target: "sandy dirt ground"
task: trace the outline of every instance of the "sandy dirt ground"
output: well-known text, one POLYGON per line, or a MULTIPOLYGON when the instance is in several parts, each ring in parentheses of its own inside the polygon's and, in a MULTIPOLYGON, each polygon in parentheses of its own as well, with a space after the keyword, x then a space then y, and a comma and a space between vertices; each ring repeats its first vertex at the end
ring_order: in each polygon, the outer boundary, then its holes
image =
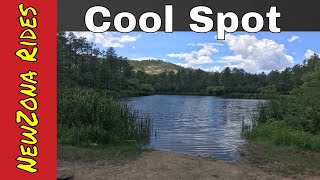
MULTIPOLYGON (((197 157, 179 153, 159 151, 149 151, 141 153, 143 154, 135 159, 119 163, 112 163, 104 161, 87 162, 58 160, 58 177, 62 178, 72 176, 74 180, 121 180, 168 180, 199 180, 225 179, 228 180, 245 180, 258 179, 265 180, 300 179, 307 179, 302 177, 280 177, 276 175, 265 172, 257 167, 247 164, 240 160, 240 161, 232 163, 226 163, 209 158, 197 157)), ((310 179, 318 179, 316 178, 307 178, 310 179)))

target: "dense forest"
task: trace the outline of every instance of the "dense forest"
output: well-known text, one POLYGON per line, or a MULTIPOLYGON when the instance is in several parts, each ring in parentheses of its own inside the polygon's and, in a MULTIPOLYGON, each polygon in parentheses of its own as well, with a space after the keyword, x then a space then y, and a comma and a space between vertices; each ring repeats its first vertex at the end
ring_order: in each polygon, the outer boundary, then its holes
MULTIPOLYGON (((319 60, 318 56, 314 56, 302 64, 298 64, 291 68, 287 68, 282 71, 272 71, 268 74, 264 73, 256 74, 249 73, 241 69, 227 67, 221 72, 208 72, 198 69, 184 68, 168 63, 169 70, 163 71, 157 71, 160 73, 149 73, 138 67, 133 66, 138 63, 133 63, 125 57, 118 56, 113 48, 108 48, 106 51, 96 48, 94 44, 89 42, 84 38, 78 38, 72 33, 67 33, 61 32, 57 34, 58 44, 58 83, 59 87, 66 86, 75 86, 98 89, 112 93, 121 93, 123 96, 128 95, 146 95, 155 93, 162 94, 186 94, 209 95, 221 95, 235 97, 245 94, 260 96, 264 97, 269 94, 282 94, 287 95, 295 88, 300 86, 303 82, 302 77, 305 73, 315 68, 315 62, 319 60)), ((145 61, 146 67, 148 63, 152 63, 152 61, 145 61)))

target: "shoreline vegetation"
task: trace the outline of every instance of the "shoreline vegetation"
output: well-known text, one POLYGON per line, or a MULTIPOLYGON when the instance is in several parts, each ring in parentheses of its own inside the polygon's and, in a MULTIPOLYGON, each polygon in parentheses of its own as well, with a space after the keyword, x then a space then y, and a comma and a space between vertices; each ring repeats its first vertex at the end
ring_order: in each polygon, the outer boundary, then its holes
POLYGON ((147 117, 138 117, 136 112, 130 111, 127 106, 120 103, 119 101, 103 92, 90 89, 91 90, 76 88, 71 89, 69 88, 60 88, 58 91, 58 144, 67 145, 76 145, 87 146, 93 144, 107 144, 131 142, 142 143, 147 142, 152 130, 151 118, 147 117))
MULTIPOLYGON (((132 96, 144 96, 157 94, 180 95, 214 96, 228 98, 261 99, 268 99, 269 102, 261 106, 259 115, 252 118, 252 122, 243 122, 243 135, 250 143, 241 150, 243 160, 252 165, 258 164, 263 171, 280 173, 281 176, 300 174, 304 176, 319 176, 320 152, 320 59, 316 54, 303 63, 281 71, 272 71, 268 73, 252 74, 240 69, 225 68, 222 72, 208 72, 197 69, 185 68, 161 61, 152 61, 134 62, 116 54, 113 48, 102 52, 84 38, 78 38, 72 33, 68 34, 61 32, 57 34, 58 44, 58 158, 67 161, 97 161, 102 159, 107 160, 124 162, 129 160, 143 157, 148 151, 142 150, 143 144, 147 144, 153 130, 151 118, 138 116, 136 112, 131 111, 128 107, 120 103, 120 98, 132 96)), ((165 153, 166 156, 172 156, 165 153)))
POLYGON ((311 176, 320 176, 320 87, 320 60, 318 56, 313 56, 306 62, 304 66, 309 69, 305 72, 301 78, 302 84, 292 90, 288 96, 276 97, 260 107, 259 115, 251 120, 250 124, 243 123, 243 136, 249 141, 249 145, 245 147, 243 154, 249 162, 255 164, 255 162, 263 162, 258 164, 268 171, 276 171, 281 174, 287 175, 298 174, 303 174, 311 176))
POLYGON ((297 148, 309 150, 320 151, 320 72, 320 60, 318 56, 314 56, 306 62, 306 67, 310 68, 301 78, 302 83, 300 86, 293 89, 288 96, 276 97, 260 107, 260 111, 258 116, 254 118, 250 124, 244 125, 244 134, 247 139, 255 141, 265 141, 277 145, 296 146, 297 148))
POLYGON ((169 95, 188 96, 208 96, 225 98, 240 99, 259 99, 268 100, 273 98, 274 96, 269 94, 249 93, 233 93, 221 95, 211 95, 205 92, 156 92, 152 93, 136 92, 124 91, 120 91, 122 92, 112 92, 108 93, 110 96, 118 98, 135 97, 145 96, 158 95, 169 95))

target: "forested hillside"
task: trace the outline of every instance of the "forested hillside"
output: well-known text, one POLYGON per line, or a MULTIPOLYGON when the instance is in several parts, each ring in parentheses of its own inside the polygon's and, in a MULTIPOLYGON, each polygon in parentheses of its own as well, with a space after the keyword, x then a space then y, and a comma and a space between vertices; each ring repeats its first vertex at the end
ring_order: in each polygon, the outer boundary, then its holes
POLYGON ((98 89, 109 92, 121 92, 125 95, 146 95, 155 93, 178 94, 223 95, 233 97, 241 96, 244 94, 248 94, 256 97, 271 94, 288 94, 295 88, 303 84, 302 77, 305 73, 314 69, 315 62, 320 60, 318 56, 313 56, 303 64, 298 64, 291 68, 287 68, 281 72, 277 71, 272 71, 269 73, 252 74, 240 69, 227 67, 221 72, 207 72, 200 69, 188 69, 173 64, 160 61, 133 61, 117 55, 114 49, 110 48, 106 51, 96 48, 94 44, 89 42, 84 38, 77 38, 74 34, 58 33, 57 37, 58 41, 58 86, 77 86, 98 89))
POLYGON ((168 62, 165 62, 161 60, 144 60, 140 61, 134 60, 130 60, 129 63, 133 68, 133 71, 136 72, 141 71, 147 74, 151 75, 165 73, 172 71, 175 73, 179 72, 177 71, 183 69, 182 67, 168 62))

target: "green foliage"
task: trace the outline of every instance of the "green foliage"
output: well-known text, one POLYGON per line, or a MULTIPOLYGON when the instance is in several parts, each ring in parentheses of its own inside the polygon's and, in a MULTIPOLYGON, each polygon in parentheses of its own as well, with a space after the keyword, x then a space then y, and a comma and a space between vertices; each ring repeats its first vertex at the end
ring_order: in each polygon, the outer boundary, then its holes
POLYGON ((140 87, 140 92, 145 95, 150 95, 154 93, 155 91, 152 85, 150 84, 141 84, 140 87))
POLYGON ((135 112, 130 112, 126 106, 120 103, 110 96, 106 95, 105 93, 92 90, 86 90, 77 88, 69 89, 61 88, 58 92, 58 141, 62 144, 78 144, 99 143, 103 144, 116 141, 134 140, 140 142, 148 139, 151 132, 151 125, 150 118, 138 118, 135 112))
POLYGON ((258 87, 258 92, 262 95, 269 97, 278 97, 280 95, 278 91, 276 90, 275 86, 271 85, 267 85, 267 86, 259 88, 258 87))
POLYGON ((225 89, 224 90, 224 86, 209 86, 206 88, 206 92, 210 95, 215 95, 219 96, 223 94, 225 89))
POLYGON ((99 89, 106 91, 136 91, 135 87, 130 87, 129 79, 133 78, 132 69, 126 58, 120 57, 118 56, 113 48, 108 48, 107 51, 101 51, 93 46, 95 44, 90 43, 84 38, 78 38, 72 33, 67 34, 65 33, 58 33, 57 37, 58 43, 58 87, 64 87, 66 86, 71 87, 76 86, 99 89))
POLYGON ((283 121, 273 121, 275 122, 266 123, 259 125, 250 132, 245 134, 246 138, 250 140, 262 141, 266 141, 277 145, 280 145, 295 146, 299 148, 313 150, 320 150, 320 137, 304 131, 300 129, 292 127, 292 126, 287 124, 287 122, 283 121))
POLYGON ((252 131, 247 133, 247 137, 250 139, 261 139, 269 141, 276 144, 293 145, 307 149, 320 150, 320 72, 320 59, 316 54, 307 61, 305 63, 301 68, 308 69, 304 74, 301 74, 301 80, 302 84, 291 92, 289 96, 280 96, 261 106, 259 116, 253 120, 253 124, 257 124, 259 126, 254 127, 252 131))
POLYGON ((223 97, 227 98, 231 98, 246 99, 269 99, 273 96, 265 95, 267 94, 253 93, 230 93, 228 94, 224 94, 223 97))
POLYGON ((241 69, 235 68, 231 69, 227 67, 221 72, 207 72, 200 69, 195 69, 178 67, 166 68, 166 66, 174 66, 170 63, 159 61, 145 60, 147 61, 129 61, 135 70, 135 76, 141 83, 150 84, 154 87, 155 93, 180 94, 184 94, 191 93, 195 94, 203 92, 207 95, 222 95, 228 97, 244 97, 255 98, 253 97, 262 98, 272 98, 273 96, 281 94, 288 95, 290 91, 304 83, 300 80, 303 74, 308 68, 305 66, 296 66, 292 68, 288 68, 284 71, 281 72, 277 71, 273 71, 266 75, 265 73, 255 74, 248 73, 241 69), (219 91, 215 94, 213 87, 223 87, 223 92, 219 91), (250 94, 247 96, 242 94, 250 94))
POLYGON ((320 134, 320 76, 320 61, 319 57, 315 56, 312 59, 314 70, 307 73, 302 77, 303 84, 292 92, 292 104, 291 113, 288 115, 293 124, 297 124, 304 129, 311 132, 315 134, 320 134))
POLYGON ((121 142, 123 143, 119 143, 105 144, 96 146, 90 145, 92 146, 78 146, 64 145, 58 144, 58 158, 63 160, 72 161, 79 161, 90 162, 97 161, 106 160, 109 162, 117 162, 115 163, 127 162, 127 161, 135 158, 139 155, 141 154, 142 150, 141 146, 134 142, 121 142))
POLYGON ((287 97, 280 97, 279 95, 279 97, 268 102, 267 103, 260 106, 260 113, 257 120, 255 120, 259 122, 257 123, 262 123, 271 122, 277 120, 283 120, 286 118, 286 114, 288 110, 289 106, 289 101, 287 97))
MULTIPOLYGON (((293 126, 296 126, 314 134, 320 134, 320 99, 315 97, 320 97, 320 60, 318 56, 311 57, 312 65, 313 69, 311 69, 302 76, 302 85, 296 88, 292 91, 290 96, 284 97, 279 97, 271 101, 267 104, 261 108, 260 115, 258 121, 262 123, 273 120, 284 120, 293 126)), ((310 66, 310 64, 306 64, 305 66, 310 66)))

